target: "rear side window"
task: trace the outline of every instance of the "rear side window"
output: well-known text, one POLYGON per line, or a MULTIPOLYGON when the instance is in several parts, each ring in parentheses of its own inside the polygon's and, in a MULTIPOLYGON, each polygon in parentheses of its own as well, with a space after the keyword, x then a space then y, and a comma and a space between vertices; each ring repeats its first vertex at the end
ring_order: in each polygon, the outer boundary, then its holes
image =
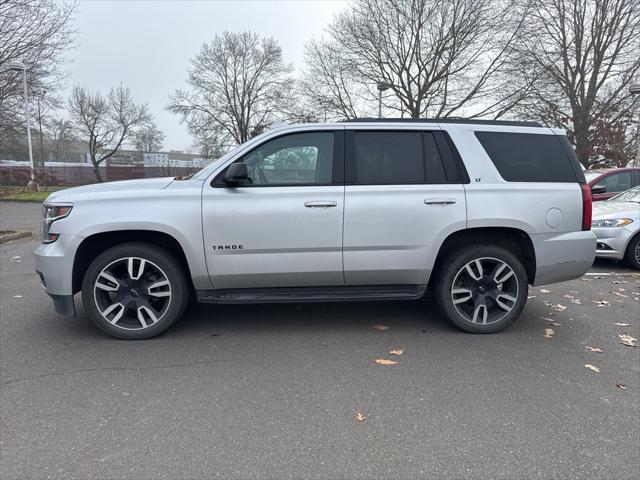
POLYGON ((347 163, 347 182, 351 184, 369 185, 398 184, 429 184, 446 183, 445 173, 439 149, 432 133, 419 131, 357 131, 351 133, 350 152, 347 163))
POLYGON ((575 182, 579 180, 571 160, 566 153, 560 140, 554 135, 499 132, 485 132, 477 131, 475 134, 504 180, 512 182, 575 182))

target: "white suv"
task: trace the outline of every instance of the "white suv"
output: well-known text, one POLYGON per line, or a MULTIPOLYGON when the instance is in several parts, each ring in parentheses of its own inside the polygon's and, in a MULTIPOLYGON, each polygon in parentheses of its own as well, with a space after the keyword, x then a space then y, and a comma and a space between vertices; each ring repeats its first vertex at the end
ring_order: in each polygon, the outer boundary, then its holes
POLYGON ((574 279, 585 273, 594 261, 596 240, 591 227, 591 192, 564 132, 530 123, 457 120, 364 120, 345 123, 282 126, 253 139, 189 178, 164 178, 116 182, 79 187, 52 193, 44 204, 43 243, 36 250, 36 269, 59 314, 75 315, 74 294, 81 292, 86 314, 99 328, 118 338, 139 339, 158 335, 180 317, 192 295, 202 302, 223 303, 422 299, 429 290, 443 315, 467 332, 488 333, 503 329, 516 319, 526 303, 528 286, 574 279))

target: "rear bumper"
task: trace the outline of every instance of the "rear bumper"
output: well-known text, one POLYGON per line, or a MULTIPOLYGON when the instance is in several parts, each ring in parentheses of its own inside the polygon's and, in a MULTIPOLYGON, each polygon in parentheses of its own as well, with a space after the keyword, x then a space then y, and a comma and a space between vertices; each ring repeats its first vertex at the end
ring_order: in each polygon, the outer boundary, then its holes
POLYGON ((585 274, 592 265, 595 258, 596 246, 596 237, 593 231, 581 231, 561 234, 535 234, 531 235, 536 257, 536 273, 534 285, 548 284, 577 278, 585 274))

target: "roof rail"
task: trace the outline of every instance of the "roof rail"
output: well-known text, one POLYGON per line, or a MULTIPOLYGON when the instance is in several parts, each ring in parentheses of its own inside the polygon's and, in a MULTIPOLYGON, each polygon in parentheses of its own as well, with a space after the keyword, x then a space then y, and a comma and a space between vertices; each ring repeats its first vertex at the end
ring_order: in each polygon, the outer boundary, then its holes
POLYGON ((353 122, 357 123, 376 122, 403 123, 440 123, 463 124, 495 125, 500 126, 515 126, 538 127, 543 127, 540 123, 532 121, 520 121, 498 120, 476 119, 467 119, 454 117, 442 118, 377 118, 365 117, 355 119, 345 120, 342 122, 353 122))

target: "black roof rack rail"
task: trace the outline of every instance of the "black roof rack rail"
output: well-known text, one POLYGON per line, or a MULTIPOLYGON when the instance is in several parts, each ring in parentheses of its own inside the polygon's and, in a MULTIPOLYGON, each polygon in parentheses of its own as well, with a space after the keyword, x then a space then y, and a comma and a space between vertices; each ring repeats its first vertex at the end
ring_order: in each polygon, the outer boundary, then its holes
POLYGON ((363 123, 370 122, 411 123, 440 123, 463 124, 493 125, 500 126, 514 126, 537 127, 543 127, 540 123, 533 121, 520 121, 498 120, 469 119, 459 118, 377 118, 365 117, 356 119, 344 120, 343 122, 363 123))

